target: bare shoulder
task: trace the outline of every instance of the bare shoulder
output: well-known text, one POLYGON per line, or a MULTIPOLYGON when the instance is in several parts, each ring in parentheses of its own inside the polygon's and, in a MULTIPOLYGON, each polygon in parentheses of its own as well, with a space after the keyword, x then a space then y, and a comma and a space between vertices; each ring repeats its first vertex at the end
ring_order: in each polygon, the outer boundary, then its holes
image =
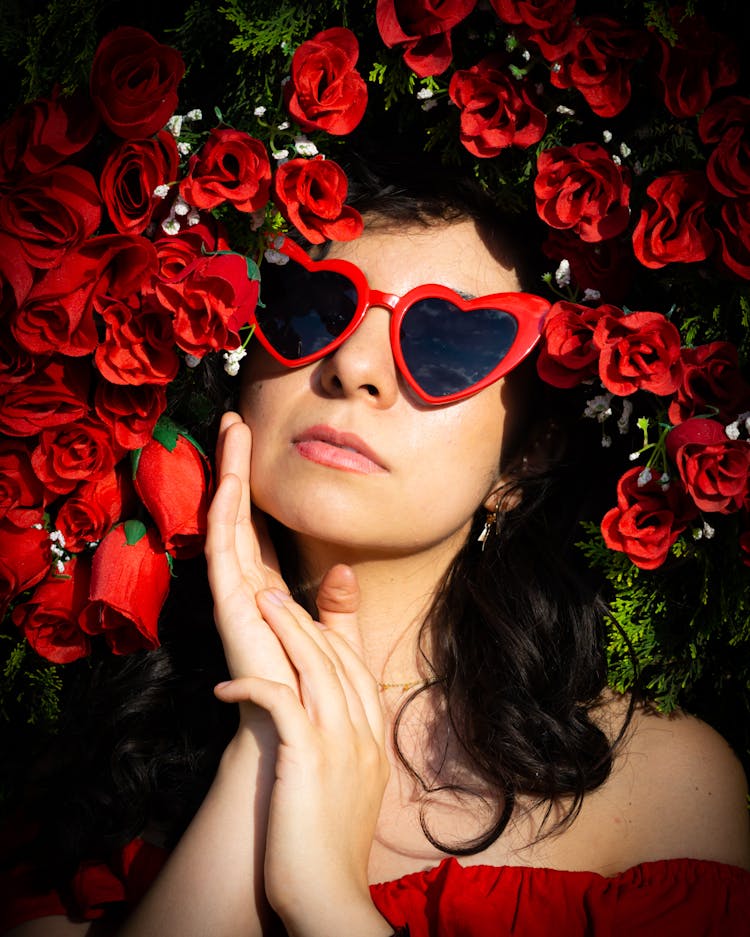
MULTIPOLYGON (((612 775, 606 786, 622 807, 627 820, 630 846, 639 857, 637 861, 683 857, 718 861, 750 869, 750 816, 747 799, 747 782, 741 764, 724 738, 704 722, 680 712, 668 716, 637 707, 622 742, 612 775)), ((606 708, 613 725, 624 710, 623 700, 613 699, 606 708)))

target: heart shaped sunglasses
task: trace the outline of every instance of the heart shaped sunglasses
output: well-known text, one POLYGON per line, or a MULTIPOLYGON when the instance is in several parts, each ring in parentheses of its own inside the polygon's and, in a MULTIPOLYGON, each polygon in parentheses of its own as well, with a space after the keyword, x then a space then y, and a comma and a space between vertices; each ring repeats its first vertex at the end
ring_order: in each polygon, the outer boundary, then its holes
POLYGON ((420 400, 435 405, 450 403, 472 395, 507 374, 530 353, 539 340, 541 327, 550 304, 541 297, 521 292, 508 292, 467 299, 447 287, 431 284, 419 286, 400 296, 371 289, 363 272, 352 262, 336 259, 314 260, 291 239, 285 238, 274 248, 289 260, 285 264, 263 263, 261 279, 261 302, 255 312, 255 334, 263 346, 277 361, 290 368, 306 365, 329 355, 352 335, 371 306, 383 306, 391 310, 390 341, 396 366, 420 400))

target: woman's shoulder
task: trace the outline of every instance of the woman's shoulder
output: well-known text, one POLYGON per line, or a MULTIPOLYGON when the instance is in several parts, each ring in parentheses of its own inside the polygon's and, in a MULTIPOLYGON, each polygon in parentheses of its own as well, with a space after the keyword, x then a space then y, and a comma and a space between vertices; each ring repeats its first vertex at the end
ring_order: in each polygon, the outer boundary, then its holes
MULTIPOLYGON (((629 864, 653 860, 683 857, 716 861, 750 869, 750 817, 747 800, 747 781, 741 764, 725 739, 705 722, 679 711, 665 716, 643 705, 636 707, 618 750, 611 776, 597 799, 619 816, 620 842, 629 864)), ((627 707, 625 698, 612 697, 605 705, 603 716, 614 724, 627 707)))

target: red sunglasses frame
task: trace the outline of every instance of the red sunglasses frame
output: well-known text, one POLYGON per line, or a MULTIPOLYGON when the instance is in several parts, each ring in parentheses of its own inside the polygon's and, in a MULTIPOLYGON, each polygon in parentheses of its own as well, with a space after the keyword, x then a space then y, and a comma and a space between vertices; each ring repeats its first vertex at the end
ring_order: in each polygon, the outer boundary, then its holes
POLYGON ((330 271, 344 276, 351 281, 357 292, 358 302, 350 323, 331 343, 312 354, 298 359, 288 359, 275 350, 266 338, 260 325, 254 316, 255 334, 268 353, 281 364, 291 368, 304 366, 326 357, 343 344, 361 324, 367 311, 374 306, 382 306, 391 310, 390 329, 390 344, 397 367, 415 394, 426 403, 434 405, 450 403, 469 397, 503 377, 529 355, 540 339, 543 322, 551 304, 541 297, 523 292, 507 292, 488 295, 467 300, 451 289, 437 284, 428 284, 415 287, 402 296, 372 289, 360 268, 350 261, 326 258, 314 261, 297 243, 285 237, 280 243, 273 243, 273 249, 312 272, 330 271), (511 347, 495 368, 479 381, 464 390, 443 396, 433 396, 420 387, 407 366, 400 346, 400 327, 405 315, 413 304, 424 299, 443 299, 467 313, 477 309, 496 307, 510 314, 517 321, 517 332, 511 347))

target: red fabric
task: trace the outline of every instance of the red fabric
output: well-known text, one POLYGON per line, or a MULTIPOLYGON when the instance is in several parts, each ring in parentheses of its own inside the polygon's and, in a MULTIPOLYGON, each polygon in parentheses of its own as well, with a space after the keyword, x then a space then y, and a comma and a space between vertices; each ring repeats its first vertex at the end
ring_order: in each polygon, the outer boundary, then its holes
MULTIPOLYGON (((641 937, 750 937, 750 873, 738 868, 714 862, 685 859, 664 860, 641 864, 611 878, 592 873, 522 867, 462 866, 451 857, 434 868, 370 887, 374 903, 393 926, 409 925, 411 937, 641 937)), ((70 899, 63 900, 58 894, 33 895, 29 871, 21 868, 0 879, 0 932, 25 921, 52 915, 67 915, 75 919, 91 920, 101 916, 109 902, 137 903, 168 858, 165 851, 139 839, 128 845, 111 865, 90 863, 81 868, 72 883, 70 899)))

